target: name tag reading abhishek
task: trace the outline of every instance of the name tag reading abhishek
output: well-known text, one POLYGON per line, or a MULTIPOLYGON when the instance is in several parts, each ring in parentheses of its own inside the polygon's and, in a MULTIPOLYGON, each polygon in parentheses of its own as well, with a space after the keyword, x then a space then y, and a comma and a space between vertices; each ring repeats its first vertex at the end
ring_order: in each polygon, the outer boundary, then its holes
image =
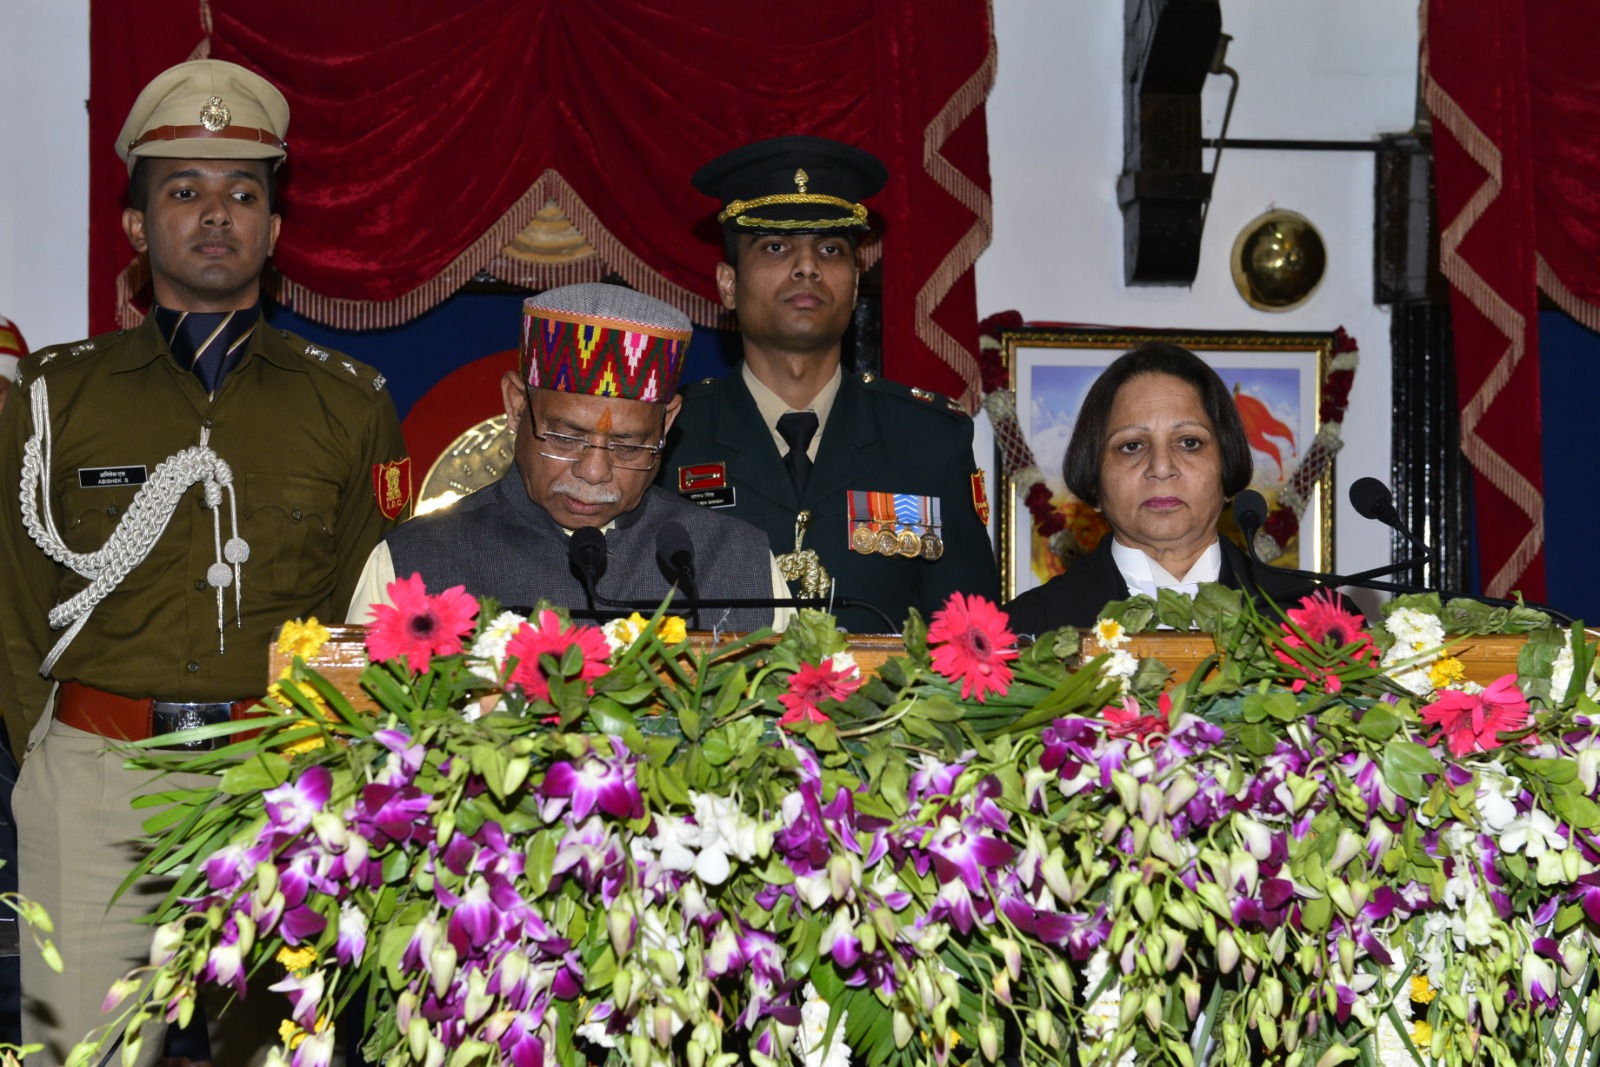
POLYGON ((144 484, 147 480, 147 469, 144 465, 132 466, 92 468, 78 468, 79 488, 94 488, 117 487, 144 484))

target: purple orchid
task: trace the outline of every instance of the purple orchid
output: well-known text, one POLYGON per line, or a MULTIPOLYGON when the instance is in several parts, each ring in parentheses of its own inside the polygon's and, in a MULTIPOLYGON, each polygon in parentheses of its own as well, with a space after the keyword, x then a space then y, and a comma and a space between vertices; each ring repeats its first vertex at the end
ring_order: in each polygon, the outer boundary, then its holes
POLYGON ((317 765, 309 768, 295 781, 281 785, 265 792, 263 798, 271 828, 287 835, 299 835, 309 827, 313 816, 322 811, 330 796, 332 781, 332 774, 325 766, 317 765))
MULTIPOLYGON (((569 802, 574 819, 582 821, 597 809, 619 819, 641 818, 644 813, 642 797, 637 786, 635 764, 631 757, 615 757, 604 759, 592 751, 577 768, 564 760, 551 766, 538 790, 545 801, 541 812, 547 822, 557 820, 569 802)), ((623 745, 618 738, 613 742, 619 749, 623 745)))

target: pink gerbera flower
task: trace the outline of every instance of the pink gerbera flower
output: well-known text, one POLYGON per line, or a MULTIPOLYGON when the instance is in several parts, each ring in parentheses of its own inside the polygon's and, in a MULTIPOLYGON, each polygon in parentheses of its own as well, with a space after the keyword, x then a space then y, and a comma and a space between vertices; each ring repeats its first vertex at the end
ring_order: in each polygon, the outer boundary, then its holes
POLYGON ((819 710, 819 705, 826 700, 843 701, 860 686, 859 669, 852 663, 842 670, 831 656, 828 661, 820 665, 805 663, 789 678, 788 691, 780 695, 779 700, 787 709, 778 721, 781 726, 828 722, 828 716, 819 710))
POLYGON ((1013 676, 1005 662, 1018 656, 1007 615, 985 598, 952 593, 944 608, 934 613, 928 631, 934 669, 948 680, 962 682, 961 697, 966 700, 975 693, 982 703, 990 690, 1004 695, 1013 676))
MULTIPOLYGON (((1378 661, 1380 655, 1365 628, 1366 619, 1348 610, 1334 591, 1325 587, 1302 599, 1300 606, 1286 610, 1286 614, 1306 636, 1305 640, 1288 623, 1282 626, 1284 643, 1293 648, 1339 649, 1353 643, 1357 645, 1350 653, 1347 663, 1364 666, 1378 661)), ((1342 687, 1341 678, 1332 671, 1318 671, 1302 665, 1287 653, 1279 651, 1275 654, 1283 662, 1306 672, 1311 678, 1296 678, 1291 687, 1294 692, 1302 691, 1309 680, 1320 680, 1327 692, 1339 692, 1342 687)))
POLYGON ((373 604, 365 642, 370 659, 379 662, 404 657, 412 671, 426 671, 431 656, 459 654, 463 648, 462 638, 472 633, 478 609, 477 600, 465 592, 463 586, 454 586, 435 596, 428 596, 421 574, 414 573, 409 577, 391 582, 385 590, 389 604, 373 604))
POLYGON ((1529 705, 1516 684, 1516 674, 1508 674, 1496 680, 1480 694, 1473 695, 1457 690, 1440 690, 1436 701, 1421 710, 1421 717, 1424 722, 1441 727, 1429 743, 1435 745, 1442 736, 1453 756, 1461 756, 1476 751, 1486 751, 1500 746, 1499 733, 1520 730, 1528 724, 1529 705))
POLYGON ((548 700, 550 695, 549 682, 540 661, 541 655, 548 654, 559 662, 570 647, 578 647, 582 655, 582 665, 576 677, 588 682, 605 674, 610 649, 602 630, 591 626, 565 625, 554 611, 546 610, 540 613, 536 624, 532 621, 522 624, 507 644, 506 658, 517 662, 508 682, 520 687, 527 699, 548 700))

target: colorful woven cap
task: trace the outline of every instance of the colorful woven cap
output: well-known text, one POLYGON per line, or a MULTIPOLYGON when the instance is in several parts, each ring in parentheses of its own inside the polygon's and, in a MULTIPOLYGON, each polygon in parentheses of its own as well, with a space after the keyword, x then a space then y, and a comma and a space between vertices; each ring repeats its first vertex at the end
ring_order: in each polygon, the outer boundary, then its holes
POLYGON ((289 106, 282 93, 258 74, 235 64, 217 60, 197 60, 176 65, 159 74, 139 93, 119 136, 116 149, 131 171, 137 157, 188 159, 284 159, 287 149, 285 138, 289 121, 289 106))
POLYGON ((670 400, 677 387, 692 334, 692 326, 686 314, 661 301, 618 285, 587 283, 554 288, 525 301, 520 363, 528 386, 584 395, 664 403, 670 400))

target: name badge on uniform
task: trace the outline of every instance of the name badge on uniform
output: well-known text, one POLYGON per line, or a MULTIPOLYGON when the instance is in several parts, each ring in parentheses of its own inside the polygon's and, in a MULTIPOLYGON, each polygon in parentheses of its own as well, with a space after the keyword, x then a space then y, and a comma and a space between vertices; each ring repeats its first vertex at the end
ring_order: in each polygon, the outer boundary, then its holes
POLYGON ((736 504, 736 488, 727 484, 726 462, 708 463, 683 466, 678 468, 678 490, 681 496, 699 505, 713 508, 730 507, 736 504))
POLYGON ((133 466, 90 468, 78 468, 79 488, 99 488, 141 485, 147 482, 147 468, 143 465, 133 466))
POLYGON ((847 495, 849 548, 860 554, 890 557, 921 558, 931 563, 943 556, 944 546, 939 533, 941 528, 940 499, 916 494, 861 491, 850 491, 847 495))

